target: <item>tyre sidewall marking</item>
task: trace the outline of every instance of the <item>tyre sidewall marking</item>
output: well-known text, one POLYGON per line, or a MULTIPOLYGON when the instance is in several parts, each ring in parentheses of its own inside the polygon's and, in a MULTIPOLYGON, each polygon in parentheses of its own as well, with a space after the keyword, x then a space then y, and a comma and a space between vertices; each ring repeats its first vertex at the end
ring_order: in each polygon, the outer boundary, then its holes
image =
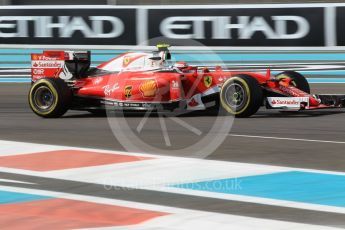
POLYGON ((43 80, 40 80, 36 83, 33 86, 30 90, 29 94, 30 106, 35 112, 41 115, 47 115, 51 113, 56 107, 58 103, 59 97, 58 99, 58 94, 55 88, 51 82, 45 79, 41 79, 43 80), (42 84, 46 84, 53 94, 53 95, 55 98, 54 104, 52 106, 48 111, 44 112, 43 112, 39 110, 34 106, 33 97, 33 91, 42 84))
POLYGON ((221 103, 223 107, 224 108, 230 113, 236 115, 243 113, 248 107, 250 103, 251 99, 251 97, 249 87, 246 81, 241 78, 237 77, 232 77, 234 78, 231 78, 227 81, 225 82, 223 86, 230 84, 230 82, 235 81, 239 81, 244 88, 247 94, 247 101, 244 107, 239 111, 233 111, 230 106, 229 107, 223 98, 223 91, 224 87, 221 88, 221 92, 220 93, 221 95, 220 100, 221 98, 221 103))

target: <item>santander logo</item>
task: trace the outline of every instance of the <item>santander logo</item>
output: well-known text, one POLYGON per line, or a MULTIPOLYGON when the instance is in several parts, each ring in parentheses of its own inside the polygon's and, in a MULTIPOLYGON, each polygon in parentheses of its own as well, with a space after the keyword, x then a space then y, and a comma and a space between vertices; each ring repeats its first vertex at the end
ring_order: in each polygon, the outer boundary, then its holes
POLYGON ((308 106, 309 104, 309 98, 307 97, 268 97, 267 100, 271 107, 272 106, 274 108, 286 107, 291 108, 300 108, 302 105, 302 101, 303 103, 307 103, 308 106))
POLYGON ((298 100, 274 100, 273 99, 272 104, 289 105, 299 105, 300 101, 298 100))

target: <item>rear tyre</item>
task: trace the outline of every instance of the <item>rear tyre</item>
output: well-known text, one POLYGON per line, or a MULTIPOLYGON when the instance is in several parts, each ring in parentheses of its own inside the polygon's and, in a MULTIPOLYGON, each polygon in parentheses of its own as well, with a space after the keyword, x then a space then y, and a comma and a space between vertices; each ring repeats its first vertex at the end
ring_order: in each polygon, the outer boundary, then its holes
POLYGON ((256 113, 262 104, 263 98, 263 92, 261 87, 256 79, 248 75, 237 75, 227 80, 223 85, 220 92, 220 103, 222 108, 230 114, 239 117, 248 117, 256 113))
POLYGON ((57 78, 45 78, 37 81, 32 85, 28 96, 30 108, 31 108, 33 112, 39 116, 46 118, 55 118, 60 117, 67 112, 70 106, 72 98, 72 93, 65 82, 61 79, 57 78))
POLYGON ((287 71, 280 73, 274 77, 278 80, 280 80, 286 78, 291 78, 292 80, 291 82, 293 86, 309 94, 310 94, 310 87, 308 82, 305 77, 301 74, 297 72, 293 71, 287 71))

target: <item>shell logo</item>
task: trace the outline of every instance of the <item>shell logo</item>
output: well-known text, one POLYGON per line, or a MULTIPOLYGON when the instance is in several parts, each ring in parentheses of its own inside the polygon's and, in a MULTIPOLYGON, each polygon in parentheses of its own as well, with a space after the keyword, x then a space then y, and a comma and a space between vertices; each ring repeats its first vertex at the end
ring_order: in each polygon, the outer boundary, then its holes
POLYGON ((148 80, 143 83, 142 83, 140 87, 140 91, 141 91, 144 97, 154 97, 156 95, 157 87, 158 89, 157 84, 155 80, 148 80))

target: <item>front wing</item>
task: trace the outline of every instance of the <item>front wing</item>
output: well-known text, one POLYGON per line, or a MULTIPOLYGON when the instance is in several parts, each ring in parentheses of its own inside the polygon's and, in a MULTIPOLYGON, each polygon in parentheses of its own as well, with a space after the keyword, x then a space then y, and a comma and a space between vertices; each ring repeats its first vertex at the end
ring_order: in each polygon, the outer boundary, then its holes
POLYGON ((266 108, 269 109, 292 110, 292 111, 307 110, 328 109, 341 108, 345 108, 345 95, 339 94, 317 94, 312 96, 319 101, 319 105, 310 105, 310 97, 267 97, 265 101, 266 108))

